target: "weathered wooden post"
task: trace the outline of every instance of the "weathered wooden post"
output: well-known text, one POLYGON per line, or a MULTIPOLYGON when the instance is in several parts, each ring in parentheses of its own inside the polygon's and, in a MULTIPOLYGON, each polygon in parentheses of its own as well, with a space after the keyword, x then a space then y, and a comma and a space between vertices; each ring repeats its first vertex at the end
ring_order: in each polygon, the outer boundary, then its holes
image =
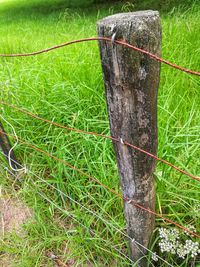
MULTIPOLYGON (((0 147, 5 155, 7 162, 8 160, 9 151, 10 151, 12 147, 9 140, 8 136, 5 133, 4 135, 5 131, 5 130, 1 122, 0 123, 0 147)), ((18 169, 20 165, 18 162, 16 157, 13 151, 11 151, 10 155, 12 166, 14 169, 18 169)))
MULTIPOLYGON (((141 148, 156 155, 157 147, 157 92, 159 83, 160 69, 160 63, 159 63, 145 55, 116 44, 104 41, 99 41, 100 51, 107 97, 108 108, 111 132, 112 136, 120 138, 141 148)), ((159 15, 158 11, 139 11, 139 12, 116 14, 105 18, 98 22, 98 31, 99 37, 115 37, 115 40, 121 40, 160 56, 161 44, 161 29, 159 15)), ((155 194, 154 183, 152 174, 155 167, 155 160, 146 155, 118 142, 114 142, 114 146, 117 157, 118 166, 121 179, 121 184, 123 196, 130 199, 149 209, 154 210, 155 194)), ((139 209, 124 201, 124 212, 126 220, 128 235, 146 247, 148 246, 154 227, 154 215, 139 209)), ((141 246, 139 249, 135 242, 130 242, 131 257, 135 261, 141 258, 147 252, 141 246)), ((138 266, 147 266, 144 260, 141 260, 138 266)))

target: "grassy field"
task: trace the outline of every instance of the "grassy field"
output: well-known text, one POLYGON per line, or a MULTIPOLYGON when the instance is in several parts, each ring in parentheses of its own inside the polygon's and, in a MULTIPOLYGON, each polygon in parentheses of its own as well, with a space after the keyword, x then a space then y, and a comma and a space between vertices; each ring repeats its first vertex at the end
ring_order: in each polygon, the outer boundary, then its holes
MULTIPOLYGON (((16 149, 16 153, 22 163, 32 171, 23 178, 23 183, 13 182, 12 178, 1 168, 1 185, 3 189, 3 195, 21 199, 33 210, 34 218, 24 225, 25 233, 21 235, 16 233, 6 234, 1 238, 0 253, 0 263, 7 258, 10 265, 15 267, 54 266, 47 252, 52 252, 59 256, 61 260, 71 266, 129 266, 129 261, 115 251, 115 247, 127 255, 126 239, 111 226, 124 230, 125 226, 121 201, 103 188, 60 163, 19 143, 16 149), (60 191, 65 193, 86 207, 97 213, 111 224, 104 223, 69 200, 60 191), (49 185, 37 178, 33 173, 45 180, 49 185), (53 190, 51 184, 59 190, 53 190), (97 233, 91 233, 91 229, 97 233)), ((35 57, 23 58, 0 58, 0 99, 6 102, 28 110, 44 118, 75 128, 109 134, 109 128, 102 75, 97 42, 74 45, 35 57)), ((156 7, 157 1, 135 5, 121 4, 103 5, 87 8, 68 8, 65 2, 60 0, 40 1, 6 0, 0 2, 0 53, 30 52, 78 38, 96 36, 96 21, 105 16, 121 11, 131 11, 156 7)), ((159 145, 158 155, 185 170, 199 176, 200 158, 200 102, 199 79, 162 65, 158 102, 159 145)), ((89 173, 114 190, 120 191, 117 168, 111 142, 100 138, 72 132, 66 133, 62 130, 27 116, 8 107, 1 106, 2 115, 13 125, 19 137, 89 173)), ((200 7, 197 2, 183 2, 182 5, 165 4, 160 8, 163 34, 162 49, 162 57, 182 66, 196 70, 200 70, 200 29, 199 25, 200 15, 200 7)), ((198 230, 200 226, 200 194, 199 183, 159 163, 155 172, 156 186, 156 210, 171 219, 183 225, 192 224, 198 230)), ((198 259, 194 260, 189 256, 183 259, 169 253, 161 253, 158 247, 158 232, 155 230, 155 240, 150 248, 174 266, 198 266, 198 259)), ((162 220, 156 219, 156 229, 166 226, 162 220)), ((7 132, 12 133, 11 127, 5 125, 7 132)), ((156 266, 168 266, 160 261, 156 266)))

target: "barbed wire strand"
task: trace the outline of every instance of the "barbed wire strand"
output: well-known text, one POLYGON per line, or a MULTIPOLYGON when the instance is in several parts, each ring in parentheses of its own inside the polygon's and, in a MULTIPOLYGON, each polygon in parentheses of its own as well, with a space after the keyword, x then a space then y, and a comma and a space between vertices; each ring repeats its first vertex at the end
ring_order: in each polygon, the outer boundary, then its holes
POLYGON ((190 74, 200 76, 200 72, 191 70, 177 65, 159 57, 147 51, 132 45, 128 43, 123 40, 114 40, 113 42, 112 38, 106 37, 92 37, 88 38, 85 38, 74 40, 57 45, 53 46, 49 48, 44 49, 37 51, 29 53, 25 53, 7 54, 0 54, 0 57, 25 57, 38 55, 44 53, 50 52, 50 51, 64 47, 70 45, 77 43, 93 41, 104 41, 113 43, 129 48, 133 50, 144 54, 157 61, 165 64, 170 66, 171 67, 187 73, 190 74))
MULTIPOLYGON (((89 179, 97 183, 109 191, 125 201, 129 204, 134 206, 147 212, 159 217, 165 221, 175 225, 181 229, 191 234, 200 238, 200 236, 186 228, 171 220, 167 218, 166 218, 159 214, 139 204, 132 201, 133 200, 122 196, 122 195, 111 188, 102 183, 97 179, 92 176, 91 176, 78 168, 63 160, 31 144, 21 139, 19 139, 21 143, 22 143, 36 151, 37 151, 53 159, 78 172, 89 179)), ((3 134, 14 137, 12 135, 5 133, 3 134)), ((4 132, 0 131, 1 132, 3 133, 4 132)))
MULTIPOLYGON (((90 180, 95 182, 102 186, 102 187, 106 189, 113 194, 127 202, 129 204, 135 207, 154 215, 160 218, 169 223, 174 225, 179 228, 187 232, 192 235, 197 237, 200 238, 200 235, 196 234, 198 233, 193 232, 185 227, 159 214, 154 211, 139 204, 135 202, 133 202, 133 200, 126 197, 125 197, 111 188, 101 182, 97 179, 92 176, 91 176, 78 168, 63 160, 39 148, 34 145, 30 144, 23 140, 18 138, 20 142, 33 149, 34 150, 39 152, 53 159, 58 162, 59 162, 72 169, 78 172, 82 175, 86 177, 90 180)), ((15 137, 10 134, 4 133, 4 132, 0 130, 0 133, 2 133, 8 136, 10 136, 15 137)))
MULTIPOLYGON (((26 110, 18 107, 14 105, 12 105, 2 101, 0 101, 0 104, 10 107, 16 110, 34 118, 50 124, 55 126, 69 131, 73 131, 79 133, 80 133, 97 136, 101 137, 105 139, 109 139, 116 142, 121 142, 120 138, 118 138, 101 134, 94 132, 86 131, 70 127, 65 126, 60 124, 38 116, 29 111, 26 110)), ((161 162, 169 166, 179 172, 191 178, 200 182, 200 177, 194 175, 183 170, 171 163, 163 159, 162 159, 151 153, 132 144, 128 143, 127 141, 123 140, 123 144, 124 144, 134 149, 155 159, 156 160, 161 162)))
MULTIPOLYGON (((46 184, 61 194, 66 197, 71 201, 94 216, 95 217, 99 219, 104 223, 112 228, 117 232, 118 232, 128 239, 132 242, 134 242, 137 246, 141 247, 151 254, 151 255, 155 255, 155 252, 154 252, 146 247, 144 246, 136 240, 132 238, 121 230, 119 229, 107 220, 105 219, 100 215, 83 205, 79 202, 76 200, 75 200, 70 196, 60 190, 53 185, 49 183, 31 170, 32 169, 28 168, 28 173, 32 174, 34 176, 42 182, 46 184)), ((174 267, 171 264, 158 255, 156 253, 156 258, 160 259, 162 261, 170 266, 174 267)), ((14 161, 16 160, 11 160, 15 163, 19 165, 17 166, 22 166, 22 165, 16 162, 14 161)), ((37 187, 37 183, 32 179, 31 180, 37 187)), ((7 157, 7 155, 0 151, 1 153, 2 154, 7 157)), ((140 250, 144 255, 146 257, 147 257, 144 253, 140 250)), ((120 226, 118 225, 117 225, 118 227, 120 226)), ((131 260, 130 257, 129 259, 131 260)))

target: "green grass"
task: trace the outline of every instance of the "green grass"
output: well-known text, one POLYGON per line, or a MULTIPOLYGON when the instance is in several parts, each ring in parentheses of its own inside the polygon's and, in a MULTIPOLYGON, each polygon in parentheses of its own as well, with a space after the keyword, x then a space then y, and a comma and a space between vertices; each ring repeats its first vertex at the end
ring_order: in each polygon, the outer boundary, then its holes
MULTIPOLYGON (((35 57, 23 58, 0 58, 0 96, 3 101, 25 108, 42 117, 71 127, 108 134, 109 130, 105 97, 98 47, 95 42, 74 45, 35 57)), ((25 239, 15 234, 5 237, 0 247, 0 254, 11 254, 14 267, 37 266, 54 266, 46 255, 47 251, 52 251, 64 261, 75 259, 75 266, 112 266, 128 266, 128 261, 111 248, 110 244, 127 253, 126 240, 111 227, 73 204, 64 196, 30 174, 25 177, 23 183, 15 186, 16 190, 13 190, 11 178, 2 171, 2 184, 8 194, 22 198, 34 211, 35 216, 34 221, 25 225, 27 235, 25 239), (100 237, 95 236, 71 218, 44 199, 41 194, 45 195, 57 205, 71 214, 87 227, 93 229, 100 237)), ((150 4, 120 5, 99 5, 98 9, 93 7, 88 9, 68 8, 63 1, 29 1, 4 0, 0 2, 0 53, 25 52, 33 51, 71 40, 96 35, 96 20, 115 12, 145 8, 151 8, 150 4)), ((198 77, 188 75, 172 69, 167 66, 162 66, 158 103, 159 146, 158 155, 188 171, 199 176, 200 159, 200 114, 199 109, 200 97, 198 77)), ((116 191, 120 191, 116 162, 111 142, 100 138, 71 132, 67 134, 62 130, 36 120, 3 106, 2 113, 7 120, 13 124, 19 137, 41 148, 89 173, 116 191)), ((121 201, 98 185, 63 165, 19 143, 16 152, 22 163, 48 182, 97 213, 114 225, 121 229, 125 227, 121 201)), ((194 1, 189 7, 186 3, 181 6, 166 5, 161 14, 163 36, 162 47, 162 57, 190 69, 199 70, 200 47, 199 34, 200 6, 194 1)), ((192 224, 198 229, 200 225, 199 214, 194 211, 200 200, 199 183, 159 163, 155 172, 157 193, 157 211, 160 212, 161 206, 165 216, 183 225, 187 222, 192 224)), ((181 260, 169 255, 158 254, 175 266, 190 266, 190 259, 181 260)), ((157 219, 156 227, 164 226, 163 221, 157 219)), ((153 9, 157 1, 151 3, 153 9)), ((167 266, 160 261, 159 266, 167 266)), ((10 128, 6 127, 7 131, 12 133, 10 128)))

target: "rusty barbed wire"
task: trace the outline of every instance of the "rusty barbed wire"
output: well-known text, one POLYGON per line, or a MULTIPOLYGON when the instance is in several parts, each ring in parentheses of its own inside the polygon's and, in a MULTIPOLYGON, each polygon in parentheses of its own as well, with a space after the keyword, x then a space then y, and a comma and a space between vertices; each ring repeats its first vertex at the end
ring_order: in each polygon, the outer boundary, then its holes
MULTIPOLYGON (((2 101, 0 101, 0 104, 10 107, 16 110, 34 118, 50 124, 55 126, 69 131, 73 131, 79 133, 87 134, 90 135, 97 136, 117 142, 121 142, 120 138, 116 137, 109 136, 102 134, 98 134, 100 133, 86 131, 70 127, 65 126, 55 122, 53 122, 47 119, 42 118, 31 112, 13 105, 7 103, 2 101)), ((132 144, 128 143, 127 141, 123 140, 123 144, 124 144, 136 150, 153 158, 156 160, 161 162, 169 166, 179 172, 191 178, 200 182, 200 177, 198 177, 181 169, 173 164, 163 159, 162 159, 151 153, 132 144)))
POLYGON ((85 38, 74 40, 57 45, 48 48, 33 52, 28 53, 4 54, 0 54, 0 57, 26 57, 33 56, 49 52, 53 50, 61 48, 67 46, 77 43, 93 41, 99 41, 114 42, 116 44, 124 46, 133 50, 144 54, 157 61, 165 64, 170 66, 171 67, 187 73, 190 74, 200 76, 200 72, 199 71, 195 71, 179 66, 171 62, 161 58, 160 57, 149 52, 145 50, 132 45, 123 40, 115 40, 113 41, 112 38, 106 37, 91 37, 89 38, 85 38))
MULTIPOLYGON (((59 162, 68 167, 78 172, 82 175, 86 177, 90 180, 100 185, 105 189, 106 189, 110 192, 115 195, 119 198, 125 201, 129 204, 134 206, 144 211, 154 215, 169 223, 174 225, 180 229, 187 232, 192 235, 197 237, 200 238, 200 235, 175 222, 174 221, 169 219, 154 211, 139 204, 134 202, 133 200, 123 196, 122 195, 111 188, 104 184, 94 177, 86 173, 78 168, 67 162, 55 156, 50 153, 39 148, 32 144, 28 143, 20 138, 18 138, 19 142, 26 145, 34 150, 39 152, 53 159, 58 162, 59 162)), ((7 135, 5 136, 10 136, 15 139, 15 136, 12 135, 4 132, 0 130, 0 133, 7 135)))

